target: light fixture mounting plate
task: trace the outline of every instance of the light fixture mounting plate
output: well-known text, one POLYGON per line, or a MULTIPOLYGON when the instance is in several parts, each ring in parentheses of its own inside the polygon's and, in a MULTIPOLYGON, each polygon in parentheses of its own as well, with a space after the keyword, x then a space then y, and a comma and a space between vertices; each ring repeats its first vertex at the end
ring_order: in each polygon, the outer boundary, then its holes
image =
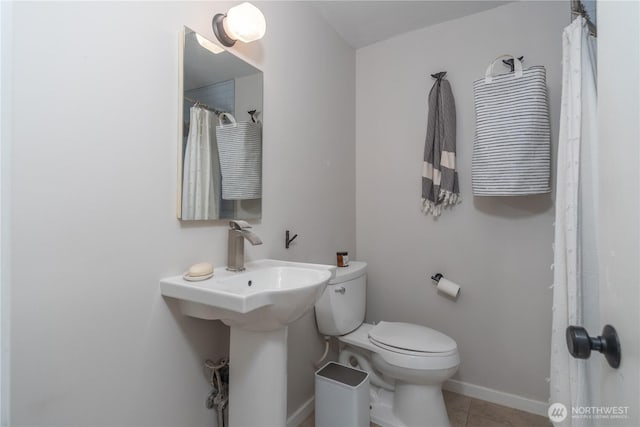
POLYGON ((212 25, 214 33, 217 38, 224 46, 229 47, 233 46, 236 41, 227 35, 225 31, 223 22, 226 17, 226 14, 221 14, 219 13, 214 16, 212 21, 212 25))

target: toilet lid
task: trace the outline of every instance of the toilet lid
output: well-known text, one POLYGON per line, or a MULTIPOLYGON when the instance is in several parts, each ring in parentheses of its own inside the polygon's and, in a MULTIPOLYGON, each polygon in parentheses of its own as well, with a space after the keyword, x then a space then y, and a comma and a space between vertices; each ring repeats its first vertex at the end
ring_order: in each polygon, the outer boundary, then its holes
POLYGON ((369 331, 369 338, 373 341, 392 347, 405 350, 428 353, 441 353, 453 351, 457 349, 457 344, 453 339, 442 333, 427 327, 408 323, 396 322, 386 322, 382 321, 369 331))

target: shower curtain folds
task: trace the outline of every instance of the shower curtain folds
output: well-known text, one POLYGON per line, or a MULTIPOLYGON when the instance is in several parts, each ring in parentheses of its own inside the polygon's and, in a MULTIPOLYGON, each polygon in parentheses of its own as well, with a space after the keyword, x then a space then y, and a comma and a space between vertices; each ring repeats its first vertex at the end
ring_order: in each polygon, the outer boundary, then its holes
POLYGON ((206 109, 195 106, 190 109, 190 124, 185 153, 183 169, 182 208, 182 220, 205 220, 218 219, 220 214, 220 169, 217 146, 215 138, 215 131, 214 114, 206 109))
POLYGON ((568 409, 568 418, 555 425, 566 427, 597 425, 597 420, 588 418, 575 418, 571 416, 573 408, 593 406, 598 401, 597 388, 599 363, 598 359, 584 360, 574 359, 568 353, 565 340, 565 328, 570 325, 584 325, 589 331, 598 329, 599 325, 597 253, 597 207, 598 203, 597 184, 597 110, 595 42, 590 35, 584 18, 579 17, 563 30, 563 61, 562 98, 558 148, 554 256, 550 393, 550 404, 561 403, 568 409))

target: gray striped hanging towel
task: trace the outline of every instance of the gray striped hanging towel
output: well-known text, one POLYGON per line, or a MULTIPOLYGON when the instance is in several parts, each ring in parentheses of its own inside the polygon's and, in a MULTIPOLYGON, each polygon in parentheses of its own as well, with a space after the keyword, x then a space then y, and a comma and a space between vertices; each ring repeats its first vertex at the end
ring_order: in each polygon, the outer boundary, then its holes
POLYGON ((476 133, 472 161, 472 186, 474 196, 512 196, 547 193, 551 192, 550 183, 550 126, 545 73, 544 66, 534 66, 523 70, 521 61, 512 55, 503 55, 492 62, 487 69, 484 78, 474 82, 474 99, 476 114, 476 133), (504 58, 513 58, 515 71, 510 73, 493 76, 493 64, 504 58))
POLYGON ((237 122, 231 114, 221 113, 218 118, 220 123, 216 128, 216 136, 219 155, 222 181, 222 199, 228 200, 261 199, 262 189, 261 181, 262 175, 262 152, 261 129, 260 123, 248 122, 237 122), (221 124, 224 117, 229 118, 230 124, 221 124))
POLYGON ((455 104, 450 84, 444 77, 447 72, 442 72, 432 75, 436 80, 428 96, 428 120, 424 151, 422 174, 422 213, 431 214, 435 217, 440 215, 443 207, 455 205, 461 201, 459 191, 458 175, 456 169, 456 119, 455 104))

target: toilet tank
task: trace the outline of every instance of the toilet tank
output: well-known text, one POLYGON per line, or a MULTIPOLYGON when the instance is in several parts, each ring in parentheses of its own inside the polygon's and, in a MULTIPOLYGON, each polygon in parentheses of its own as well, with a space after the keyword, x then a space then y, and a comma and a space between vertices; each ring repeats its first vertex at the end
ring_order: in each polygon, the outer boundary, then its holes
POLYGON ((336 272, 336 277, 329 282, 322 295, 315 305, 316 320, 319 332, 323 335, 335 336, 344 335, 358 328, 364 322, 366 301, 366 262, 351 261, 349 267, 339 267, 336 272))

